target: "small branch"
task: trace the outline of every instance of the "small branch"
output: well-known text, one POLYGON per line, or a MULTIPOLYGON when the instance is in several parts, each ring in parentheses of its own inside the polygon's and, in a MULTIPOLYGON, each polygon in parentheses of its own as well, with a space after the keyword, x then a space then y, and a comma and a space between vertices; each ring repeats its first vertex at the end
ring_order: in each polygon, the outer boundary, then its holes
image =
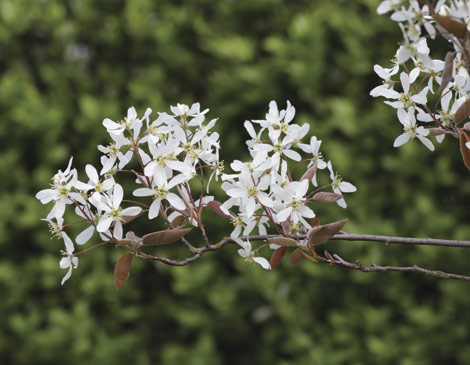
POLYGON ((333 256, 334 260, 328 259, 324 262, 330 263, 329 264, 342 266, 350 269, 357 270, 364 272, 389 272, 393 271, 400 272, 412 272, 440 278, 461 280, 464 281, 470 281, 470 277, 456 274, 448 273, 442 271, 425 269, 415 265, 408 267, 382 266, 377 265, 373 264, 370 266, 364 266, 358 260, 355 264, 342 259, 339 255, 335 254, 333 256))
POLYGON ((355 234, 341 233, 332 237, 331 240, 359 241, 383 242, 386 244, 396 244, 419 245, 435 246, 452 247, 463 247, 470 248, 470 241, 453 240, 449 240, 428 238, 417 238, 401 237, 389 236, 377 235, 355 234))

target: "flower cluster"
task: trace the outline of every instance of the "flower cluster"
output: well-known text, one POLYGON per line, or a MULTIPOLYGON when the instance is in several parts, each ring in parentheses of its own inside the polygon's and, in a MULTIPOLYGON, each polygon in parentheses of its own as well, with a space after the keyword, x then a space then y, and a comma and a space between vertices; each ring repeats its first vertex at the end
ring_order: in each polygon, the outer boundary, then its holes
POLYGON ((464 38, 468 35, 470 19, 470 9, 468 1, 455 1, 439 0, 433 7, 430 3, 413 0, 386 0, 381 2, 377 10, 379 14, 391 13, 391 19, 398 23, 403 35, 403 39, 389 69, 376 64, 374 69, 378 76, 383 79, 383 84, 373 89, 370 94, 375 97, 381 96, 388 99, 385 103, 396 109, 398 118, 403 128, 403 133, 395 139, 394 146, 398 147, 417 138, 429 149, 434 151, 434 146, 429 138, 435 136, 437 142, 441 143, 447 133, 456 136, 465 133, 458 125, 468 115, 456 116, 459 110, 469 97, 470 86, 468 50, 464 38), (438 32, 450 41, 455 51, 448 53, 444 60, 431 58, 428 39, 433 40, 438 32), (429 105, 429 99, 437 101, 433 107, 429 105))
MULTIPOLYGON (((280 234, 286 236, 295 236, 306 233, 312 227, 310 221, 316 216, 310 205, 316 200, 322 200, 317 193, 327 188, 332 188, 334 197, 331 201, 335 201, 345 209, 346 203, 341 192, 353 192, 357 189, 351 184, 342 180, 333 170, 331 161, 325 162, 320 152, 321 141, 312 135, 308 144, 300 143, 309 131, 309 124, 299 125, 292 122, 295 115, 295 108, 288 102, 285 110, 279 110, 276 102, 272 101, 269 106, 269 110, 264 120, 246 121, 244 125, 250 137, 247 143, 251 159, 245 162, 237 160, 230 165, 234 173, 222 175, 222 187, 229 197, 220 207, 227 217, 231 217, 234 227, 231 236, 242 248, 238 252, 249 261, 255 261, 268 270, 269 264, 266 259, 255 257, 255 252, 251 251, 251 243, 240 238, 250 235, 256 228, 260 235, 266 235, 268 226, 272 226, 280 234), (327 168, 330 172, 331 183, 318 188, 316 176, 317 170, 327 168), (296 174, 303 163, 308 171, 296 179, 296 174), (304 159, 299 152, 305 154, 304 159)), ((272 244, 271 248, 279 247, 272 244)))
POLYGON ((326 162, 320 152, 321 141, 313 136, 307 144, 301 142, 309 130, 309 125, 300 126, 293 122, 296 110, 288 101, 286 110, 278 110, 277 104, 272 101, 265 119, 244 122, 250 138, 247 143, 251 158, 249 162, 234 161, 231 165, 234 174, 223 174, 223 165, 219 158, 219 134, 211 131, 217 120, 204 121, 207 110, 201 111, 198 103, 189 106, 180 104, 171 108, 172 114, 160 113, 154 121, 149 108, 140 119, 132 106, 123 120, 117 122, 107 118, 102 121, 112 141, 110 145, 97 147, 102 154, 99 168, 87 164, 85 169, 87 180, 79 182, 77 170, 72 167, 72 158, 64 172, 60 171, 53 177, 51 188, 40 191, 36 196, 43 204, 54 202, 53 207, 46 219, 51 227, 52 234, 64 240, 65 248, 59 267, 69 270, 61 282, 66 281, 78 264, 78 255, 104 243, 111 242, 125 247, 137 256, 148 258, 140 249, 142 245, 162 244, 181 239, 194 256, 200 251, 182 237, 191 229, 182 228, 186 218, 192 226, 200 228, 207 250, 211 247, 204 230, 201 211, 207 206, 231 220, 235 227, 230 237, 240 245, 239 254, 248 261, 256 262, 266 269, 270 268, 269 261, 256 255, 260 247, 254 250, 247 237, 253 230, 266 235, 270 226, 282 235, 296 238, 299 245, 303 245, 297 237, 311 229, 315 215, 311 206, 314 201, 337 202, 342 208, 347 206, 341 193, 356 191, 355 187, 335 174, 330 161, 326 162), (124 232, 124 224, 145 213, 149 220, 157 218, 165 220, 169 230, 151 233, 139 238, 131 231, 124 232), (75 244, 64 230, 67 225, 86 222, 90 225, 74 238, 77 245, 84 245, 97 233, 103 242, 76 253, 75 244), (222 174, 222 187, 229 197, 222 205, 209 195, 209 185, 213 179, 217 181, 222 174), (131 194, 136 198, 145 198, 145 202, 125 199, 123 185, 118 182, 118 176, 127 175, 134 176, 135 187, 131 194), (80 221, 63 226, 66 205, 71 205, 80 221), (331 182, 318 188, 316 172, 323 169, 329 169, 331 182), (194 179, 200 183, 198 198, 194 199, 189 182, 194 179), (299 171, 301 164, 307 169, 300 177, 299 171), (321 192, 330 187, 333 192, 321 192))
POLYGON ((196 178, 201 184, 201 191, 205 190, 204 170, 210 170, 210 176, 206 191, 213 176, 217 179, 222 170, 222 165, 219 161, 219 134, 211 131, 216 122, 216 118, 206 123, 205 116, 208 110, 201 111, 197 102, 190 107, 180 104, 171 108, 172 114, 160 113, 155 120, 151 120, 151 108, 147 110, 142 118, 138 118, 136 111, 133 107, 129 108, 126 117, 118 122, 105 118, 103 124, 112 140, 112 144, 97 147, 103 153, 99 169, 89 164, 85 169, 87 177, 86 183, 79 181, 76 169, 72 168, 72 158, 64 172, 60 171, 52 178, 51 188, 40 191, 36 196, 43 204, 54 202, 53 207, 46 219, 49 223, 55 236, 63 239, 65 244, 64 258, 60 261, 60 267, 69 269, 62 283, 70 277, 72 269, 78 267, 78 262, 73 241, 63 230, 64 213, 67 205, 72 205, 77 216, 81 218, 81 222, 86 222, 90 225, 76 237, 75 244, 82 245, 87 243, 96 232, 103 241, 118 242, 125 236, 123 225, 145 212, 148 212, 148 218, 153 219, 160 215, 171 227, 172 220, 178 216, 191 217, 191 223, 196 226, 201 223, 201 208, 213 199, 210 195, 195 201, 192 197, 189 181, 196 178), (124 198, 123 186, 117 182, 118 174, 133 174, 137 185, 133 192, 133 197, 145 197, 148 204, 124 198))

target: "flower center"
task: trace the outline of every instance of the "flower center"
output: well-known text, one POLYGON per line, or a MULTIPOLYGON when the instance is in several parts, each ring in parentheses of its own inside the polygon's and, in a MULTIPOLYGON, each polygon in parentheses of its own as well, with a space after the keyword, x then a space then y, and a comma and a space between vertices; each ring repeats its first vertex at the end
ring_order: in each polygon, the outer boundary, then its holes
POLYGON ((413 140, 416 136, 416 130, 417 126, 416 125, 414 126, 408 127, 405 131, 413 140))
POLYGON ((297 200, 293 200, 289 205, 294 209, 292 210, 297 210, 302 204, 301 202, 297 200))
POLYGON ((164 166, 166 165, 166 158, 163 156, 157 156, 155 160, 159 165, 164 166))
POLYGON ((243 225, 243 221, 241 217, 236 217, 232 219, 232 224, 236 227, 241 226, 243 225))
POLYGON ((113 209, 110 214, 111 217, 115 220, 116 220, 120 219, 122 208, 118 207, 120 208, 113 209))
POLYGON ((258 191, 257 187, 253 186, 253 187, 248 188, 248 196, 251 197, 256 197, 258 195, 258 191))
POLYGON ((163 187, 158 187, 160 188, 155 188, 155 193, 156 191, 155 198, 163 199, 167 196, 168 192, 168 190, 163 187))

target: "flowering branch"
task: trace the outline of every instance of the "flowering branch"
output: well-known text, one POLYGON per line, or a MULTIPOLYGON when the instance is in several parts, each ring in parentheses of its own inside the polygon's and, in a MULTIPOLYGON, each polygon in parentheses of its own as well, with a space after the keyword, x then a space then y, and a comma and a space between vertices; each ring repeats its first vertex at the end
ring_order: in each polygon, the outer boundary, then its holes
MULTIPOLYGON (((367 272, 380 271, 416 272, 431 276, 466 280, 470 277, 424 269, 419 267, 363 266, 359 261, 354 264, 325 251, 325 257, 319 255, 315 249, 318 244, 331 240, 358 241, 452 247, 470 247, 470 241, 465 241, 352 234, 341 231, 347 219, 322 225, 315 212, 318 203, 334 203, 343 208, 348 207, 343 194, 356 192, 356 187, 342 178, 320 151, 321 141, 315 136, 302 143, 311 128, 309 124, 298 125, 294 120, 296 110, 288 100, 286 109, 280 110, 276 102, 271 100, 265 119, 245 121, 244 126, 250 137, 246 142, 250 160, 230 162, 231 173, 223 173, 223 161, 219 161, 220 135, 212 130, 218 119, 206 120, 207 108, 201 112, 199 102, 189 106, 182 104, 170 107, 172 114, 161 113, 152 121, 150 107, 140 119, 134 107, 129 108, 126 116, 122 121, 102 120, 113 142, 107 146, 98 146, 101 155, 99 170, 88 164, 85 169, 88 179, 80 182, 71 158, 65 171, 58 171, 52 179, 51 188, 39 191, 35 196, 43 203, 55 203, 47 217, 53 235, 63 239, 65 247, 59 266, 68 270, 61 283, 66 281, 78 264, 78 256, 111 241, 127 250, 115 265, 115 285, 118 290, 127 279, 134 256, 182 267, 197 260, 206 252, 218 250, 230 242, 239 245, 238 254, 247 261, 256 263, 271 271, 291 248, 290 261, 293 265, 303 258, 311 261, 338 265, 367 272), (214 245, 210 243, 202 217, 203 210, 208 208, 231 222, 234 227, 228 237, 214 245), (75 238, 76 245, 84 245, 96 234, 103 242, 76 253, 74 243, 64 230, 72 224, 64 224, 64 212, 70 204, 77 215, 90 225, 75 238), (147 246, 166 245, 180 240, 192 256, 180 261, 145 253, 147 246), (158 219, 168 228, 139 237, 132 231, 125 231, 123 226, 144 214, 151 220, 158 219), (136 185, 131 193, 137 200, 124 198, 124 187, 117 181, 122 172, 134 174, 136 185), (212 181, 221 179, 220 187, 227 195, 225 202, 218 202, 208 193, 212 181), (185 237, 194 227, 199 228, 203 243, 197 248, 185 237), (260 251, 268 247, 272 250, 270 261, 260 255, 260 251), (323 180, 321 169, 329 172, 330 182, 323 180), (253 250, 251 241, 267 241, 253 250), (306 168, 302 175, 298 167, 306 168)), ((390 69, 375 64, 374 70, 385 82, 370 92, 371 96, 388 98, 385 103, 396 109, 397 117, 402 126, 402 133, 394 140, 393 147, 399 147, 417 139, 430 150, 434 151, 433 137, 439 144, 448 133, 457 138, 465 167, 470 168, 470 122, 459 125, 470 117, 470 84, 469 29, 470 15, 469 2, 440 0, 434 6, 425 0, 422 7, 419 1, 383 0, 376 11, 381 14, 392 12, 391 18, 398 23, 404 38, 396 53, 390 69), (435 38, 437 31, 453 45, 454 51, 448 53, 444 61, 431 58, 427 40, 435 38), (435 93, 437 89, 434 108, 427 97, 435 93)))
MULTIPOLYGON (((337 265, 345 267, 349 269, 359 270, 363 272, 386 272, 390 271, 405 272, 413 272, 435 277, 442 278, 470 281, 470 276, 459 275, 436 270, 429 270, 415 265, 408 267, 384 266, 373 264, 370 266, 365 266, 359 261, 352 263, 345 260, 336 254, 330 255, 328 253, 326 258, 317 255, 314 250, 316 259, 320 262, 327 263, 331 265, 337 265)), ((330 238, 330 240, 353 241, 382 242, 389 244, 394 243, 398 244, 417 245, 424 245, 450 247, 461 247, 470 248, 470 241, 433 239, 431 238, 418 238, 387 236, 377 235, 349 234, 342 231, 330 238)), ((180 261, 170 259, 141 253, 140 256, 147 259, 161 262, 173 266, 185 266, 197 260, 204 254, 210 251, 216 251, 228 244, 237 243, 237 238, 226 238, 216 244, 207 246, 193 251, 194 256, 188 258, 180 261)), ((254 235, 243 238, 248 241, 268 241, 278 238, 284 239, 284 237, 279 235, 271 234, 269 235, 254 235)), ((298 239, 306 239, 307 235, 299 235, 298 239)))

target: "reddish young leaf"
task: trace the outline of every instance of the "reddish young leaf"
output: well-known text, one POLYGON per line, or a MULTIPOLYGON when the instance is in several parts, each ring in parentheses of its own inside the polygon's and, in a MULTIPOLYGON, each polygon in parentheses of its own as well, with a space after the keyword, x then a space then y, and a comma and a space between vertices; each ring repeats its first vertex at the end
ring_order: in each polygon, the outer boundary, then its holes
POLYGON ((143 236, 142 239, 142 243, 145 245, 161 245, 171 243, 176 241, 180 239, 190 232, 192 228, 187 228, 185 229, 172 229, 154 232, 143 236))
POLYGON ((279 264, 279 263, 284 256, 288 248, 289 247, 280 247, 274 251, 270 260, 271 271, 272 270, 279 264))
POLYGON ((300 254, 308 260, 314 262, 318 263, 319 261, 313 257, 302 251, 300 251, 300 254))
POLYGON ((302 250, 299 248, 298 248, 291 253, 290 258, 290 263, 292 266, 297 264, 303 256, 302 254, 302 250))
POLYGON ((299 243, 295 240, 290 238, 284 237, 273 237, 268 239, 269 241, 269 242, 282 246, 287 247, 291 247, 299 245, 297 244, 299 243))
POLYGON ((314 200, 324 202, 335 202, 342 198, 342 195, 340 194, 331 193, 327 192, 318 192, 311 198, 314 200))
POLYGON ((320 225, 320 221, 318 217, 313 217, 315 218, 308 218, 307 221, 312 227, 316 227, 320 225))
POLYGON ((455 59, 456 52, 449 52, 446 54, 445 61, 445 65, 442 74, 442 78, 440 87, 438 93, 442 93, 442 92, 451 80, 452 79, 453 69, 454 57, 455 59))
POLYGON ((211 201, 207 203, 207 206, 216 213, 223 217, 228 219, 231 220, 232 218, 232 216, 228 215, 222 211, 223 210, 219 207, 223 204, 217 201, 211 201))
POLYGON ((462 156, 465 165, 469 170, 470 168, 470 150, 466 145, 467 142, 470 142, 470 136, 469 136, 462 130, 461 129, 460 140, 460 148, 462 156))
POLYGON ((115 242, 117 245, 126 246, 132 245, 133 241, 130 239, 123 239, 119 240, 115 241, 115 242))
POLYGON ((114 275, 114 281, 116 290, 119 290, 127 280, 129 276, 134 254, 133 252, 126 252, 120 257, 115 266, 114 275))
POLYGON ((457 125, 458 124, 470 115, 470 99, 467 99, 459 108, 456 112, 455 114, 454 121, 457 125))
POLYGON ((345 220, 338 221, 324 225, 312 228, 308 234, 309 240, 311 245, 315 245, 319 244, 328 240, 341 230, 341 229, 346 223, 348 219, 343 219, 345 220))
POLYGON ((467 30, 466 24, 460 21, 458 21, 449 16, 443 16, 436 13, 432 15, 434 16, 433 17, 440 26, 450 33, 461 39, 465 37, 467 30))
POLYGON ((440 128, 426 128, 426 130, 430 133, 426 136, 429 137, 436 136, 445 134, 448 132, 440 128))
POLYGON ((178 215, 171 223, 171 225, 174 227, 178 227, 182 226, 186 218, 186 217, 182 215, 178 215))
POLYGON ((140 214, 138 214, 134 216, 121 216, 121 223, 124 225, 128 223, 129 223, 134 220, 140 216, 140 214))
POLYGON ((312 180, 316 173, 317 169, 317 164, 314 164, 312 167, 307 170, 301 178, 300 181, 305 180, 303 179, 308 179, 309 182, 312 181, 312 180))

